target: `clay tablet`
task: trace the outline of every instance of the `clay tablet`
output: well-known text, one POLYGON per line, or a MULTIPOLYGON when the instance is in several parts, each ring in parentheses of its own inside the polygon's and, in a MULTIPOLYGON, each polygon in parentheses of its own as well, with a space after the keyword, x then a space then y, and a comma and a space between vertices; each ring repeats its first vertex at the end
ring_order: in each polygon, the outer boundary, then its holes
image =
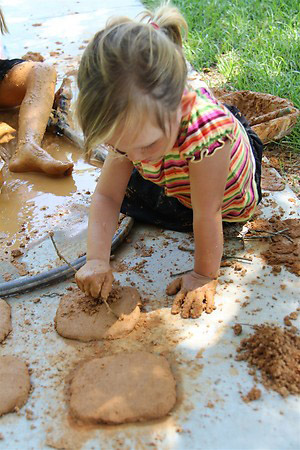
POLYGON ((138 291, 131 287, 116 287, 112 292, 107 300, 111 309, 116 313, 119 319, 109 312, 105 304, 100 300, 87 296, 78 289, 70 292, 62 297, 56 313, 55 322, 55 326, 58 333, 65 338, 75 339, 86 342, 94 340, 113 339, 123 337, 132 331, 139 319, 140 315, 140 307, 139 309, 140 297, 138 291))
POLYGON ((72 416, 81 422, 118 424, 128 422, 142 421, 164 417, 176 403, 176 384, 168 362, 164 357, 146 352, 137 352, 135 353, 122 353, 101 358, 96 358, 87 362, 76 371, 70 386, 70 411, 72 416))
POLYGON ((30 382, 29 373, 25 362, 16 357, 10 356, 0 356, 0 416, 6 413, 12 412, 17 407, 19 408, 24 405, 28 397, 30 389, 30 382))
POLYGON ((5 339, 12 329, 11 322, 11 308, 9 304, 7 303, 2 299, 0 299, 0 343, 5 339))

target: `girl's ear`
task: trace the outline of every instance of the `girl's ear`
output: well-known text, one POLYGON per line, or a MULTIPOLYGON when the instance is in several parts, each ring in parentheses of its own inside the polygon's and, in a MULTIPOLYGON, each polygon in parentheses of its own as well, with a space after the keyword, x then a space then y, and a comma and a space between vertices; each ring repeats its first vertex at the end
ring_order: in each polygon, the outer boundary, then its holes
POLYGON ((196 93, 194 92, 186 92, 188 93, 184 93, 181 100, 181 105, 182 117, 189 115, 192 109, 195 102, 196 97, 196 93))

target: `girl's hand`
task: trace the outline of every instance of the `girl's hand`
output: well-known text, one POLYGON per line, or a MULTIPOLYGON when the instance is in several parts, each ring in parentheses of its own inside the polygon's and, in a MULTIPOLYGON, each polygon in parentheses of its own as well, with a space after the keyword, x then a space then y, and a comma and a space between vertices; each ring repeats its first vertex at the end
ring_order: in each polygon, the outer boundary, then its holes
POLYGON ((180 312, 182 318, 199 318, 203 311, 209 314, 215 309, 214 302, 214 296, 216 292, 217 280, 216 280, 200 275, 193 271, 183 276, 176 279, 168 285, 166 292, 169 295, 173 295, 177 293, 176 297, 175 297, 171 311, 172 314, 177 314, 180 312))
POLYGON ((86 295, 89 295, 95 298, 101 298, 106 300, 112 288, 112 284, 114 279, 110 265, 102 260, 95 259, 93 260, 88 260, 84 266, 80 268, 76 274, 75 279, 78 286, 86 295))

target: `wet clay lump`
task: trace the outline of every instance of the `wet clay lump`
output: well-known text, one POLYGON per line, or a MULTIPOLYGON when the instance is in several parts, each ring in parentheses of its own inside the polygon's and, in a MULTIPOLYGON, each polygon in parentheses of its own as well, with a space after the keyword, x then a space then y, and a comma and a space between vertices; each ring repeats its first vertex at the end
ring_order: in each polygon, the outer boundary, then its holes
POLYGON ((30 389, 30 381, 28 369, 24 361, 12 356, 0 356, 0 416, 13 411, 17 408, 19 408, 26 403, 30 389))
POLYGON ((102 423, 117 424, 157 419, 165 416, 173 407, 176 401, 176 384, 168 362, 164 357, 146 352, 137 352, 135 353, 123 353, 91 360, 83 365, 76 371, 70 387, 70 413, 77 421, 88 423, 102 423))
POLYGON ((138 291, 131 287, 114 287, 108 299, 109 306, 119 319, 107 309, 106 305, 100 300, 87 296, 78 289, 71 291, 62 297, 55 318, 55 324, 58 334, 66 338, 75 339, 86 342, 94 340, 111 339, 121 338, 131 332, 139 320, 140 314, 140 307, 139 309, 140 297, 138 291))

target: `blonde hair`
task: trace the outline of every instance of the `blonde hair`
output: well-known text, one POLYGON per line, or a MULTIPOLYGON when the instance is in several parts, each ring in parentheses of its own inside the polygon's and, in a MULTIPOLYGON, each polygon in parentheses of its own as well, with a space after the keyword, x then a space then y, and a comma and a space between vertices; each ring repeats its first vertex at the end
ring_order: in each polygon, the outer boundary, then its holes
POLYGON ((76 108, 77 118, 85 136, 86 147, 88 153, 95 144, 108 142, 117 130, 121 133, 129 127, 138 131, 148 113, 153 113, 159 126, 165 131, 165 120, 170 118, 171 114, 179 106, 184 89, 187 75, 187 69, 182 50, 182 30, 187 32, 187 24, 177 8, 172 7, 167 3, 153 12, 147 10, 142 14, 140 22, 133 21, 126 17, 119 17, 111 19, 103 30, 97 33, 87 47, 82 57, 78 74, 78 81, 79 93, 76 108))
POLYGON ((8 29, 5 21, 3 13, 1 7, 0 10, 0 31, 2 35, 6 33, 8 33, 8 29))

